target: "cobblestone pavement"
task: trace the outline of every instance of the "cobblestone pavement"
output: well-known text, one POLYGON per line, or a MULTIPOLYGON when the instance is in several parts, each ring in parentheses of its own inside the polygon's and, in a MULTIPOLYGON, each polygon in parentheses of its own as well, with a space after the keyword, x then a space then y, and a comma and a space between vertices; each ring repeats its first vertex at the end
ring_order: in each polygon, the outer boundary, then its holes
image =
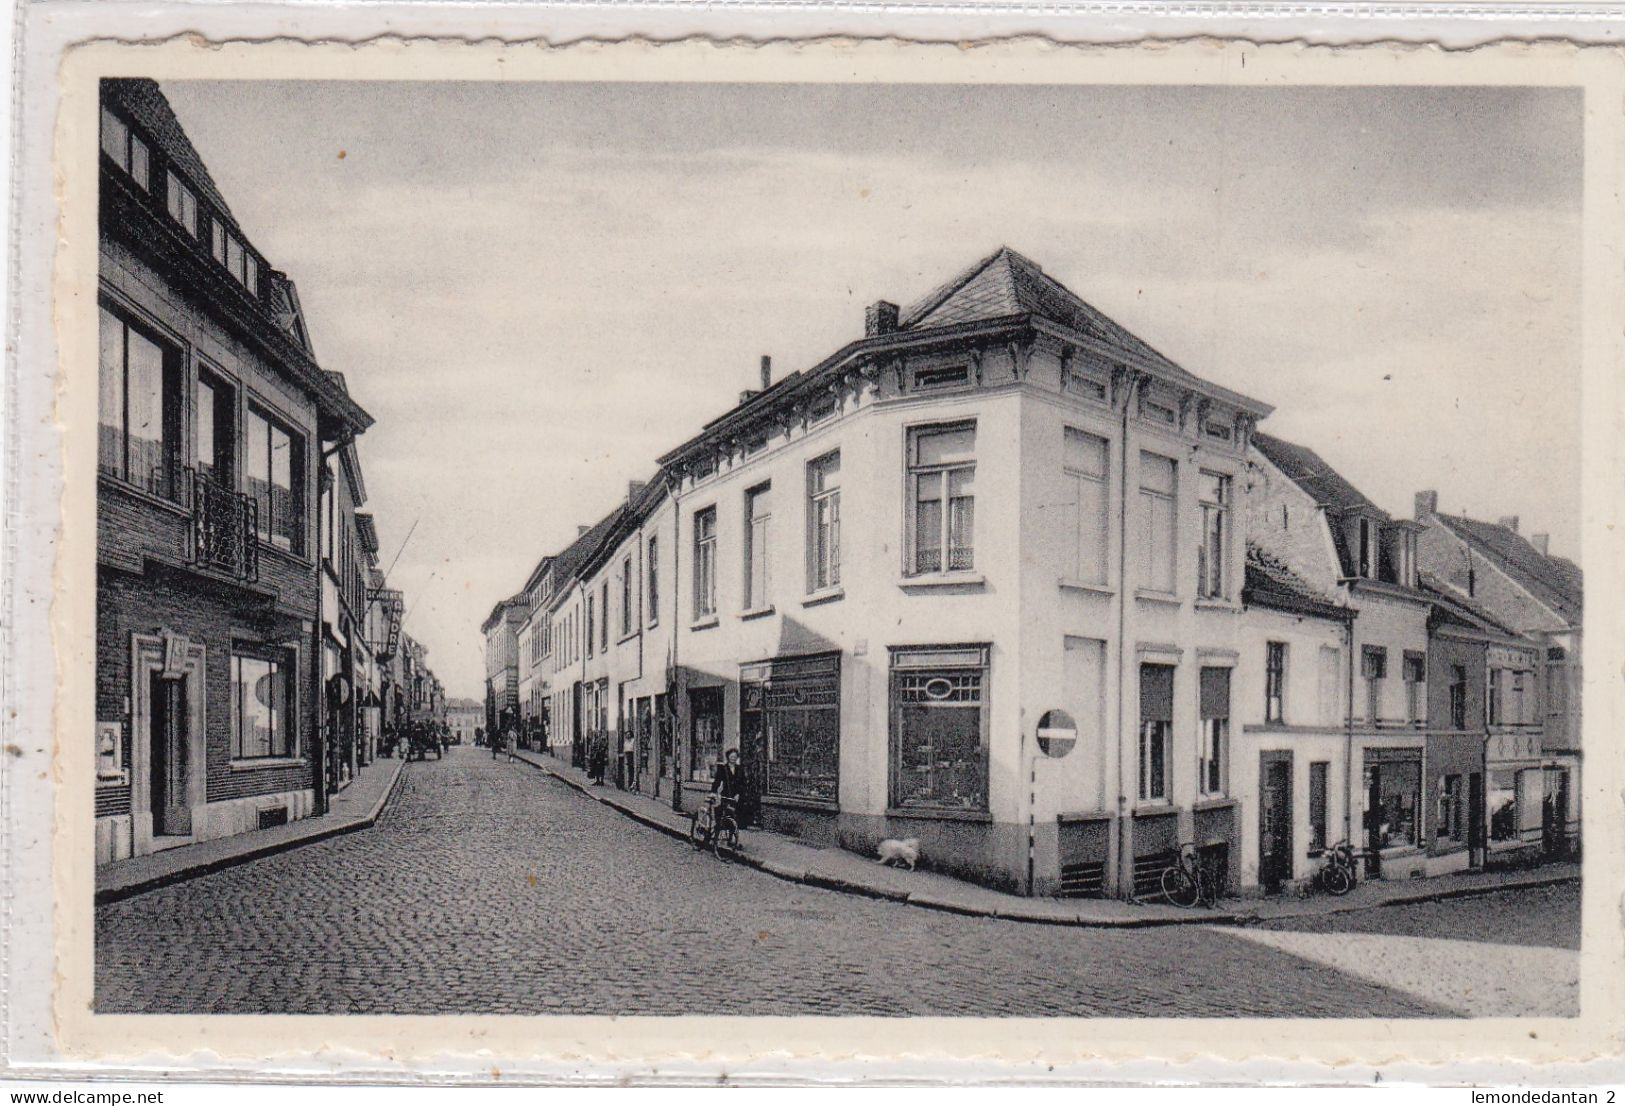
POLYGON ((1361 933, 1440 938, 1503 945, 1534 946, 1579 951, 1581 934, 1581 885, 1572 883, 1318 917, 1285 919, 1263 923, 1263 929, 1320 933, 1361 933))
POLYGON ((97 912, 97 1010, 104 1012, 742 1014, 1241 1016, 1449 1016, 1450 1008, 1208 926, 1118 931, 1052 927, 946 914, 796 885, 701 854, 581 796, 525 765, 494 762, 480 750, 456 748, 445 761, 409 764, 399 794, 375 827, 101 907, 97 912))

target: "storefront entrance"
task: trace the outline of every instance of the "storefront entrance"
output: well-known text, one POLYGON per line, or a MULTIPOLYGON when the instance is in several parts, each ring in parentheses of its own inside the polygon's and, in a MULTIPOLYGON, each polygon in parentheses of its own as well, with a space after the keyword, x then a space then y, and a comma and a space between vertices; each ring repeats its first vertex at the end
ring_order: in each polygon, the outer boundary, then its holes
POLYGON ((1290 751, 1269 751, 1260 753, 1260 832, 1259 883, 1267 893, 1276 893, 1292 876, 1293 840, 1293 796, 1292 792, 1293 756, 1290 751))

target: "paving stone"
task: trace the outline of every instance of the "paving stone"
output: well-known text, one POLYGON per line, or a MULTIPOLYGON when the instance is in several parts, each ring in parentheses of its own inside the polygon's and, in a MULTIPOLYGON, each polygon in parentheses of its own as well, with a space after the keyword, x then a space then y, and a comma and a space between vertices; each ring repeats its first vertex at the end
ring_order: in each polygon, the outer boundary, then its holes
MULTIPOLYGON (((398 795, 374 827, 97 908, 97 1009, 104 1012, 366 1014, 501 1013, 814 1015, 1449 1016, 1450 1008, 1207 926, 1124 931, 1059 927, 953 914, 796 884, 713 856, 637 823, 529 767, 455 747, 446 760, 407 765, 398 795)), ((1475 899, 1430 907, 1470 913, 1475 899)))

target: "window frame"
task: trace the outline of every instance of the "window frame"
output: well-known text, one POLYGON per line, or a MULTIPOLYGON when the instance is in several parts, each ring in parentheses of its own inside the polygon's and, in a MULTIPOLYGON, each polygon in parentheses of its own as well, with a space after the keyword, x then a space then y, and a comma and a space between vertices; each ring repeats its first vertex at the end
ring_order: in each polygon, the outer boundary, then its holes
POLYGON ((1267 640, 1266 647, 1264 691, 1265 696, 1264 711, 1265 724, 1285 724, 1286 671, 1288 662, 1289 644, 1283 641, 1267 640))
POLYGON ((906 452, 905 577, 925 577, 975 573, 975 492, 977 419, 962 419, 906 427, 906 452), (922 568, 919 526, 920 491, 926 479, 935 483, 940 507, 936 549, 938 560, 935 568, 922 568), (918 462, 920 442, 935 436, 945 436, 961 431, 970 431, 970 459, 926 464, 918 462), (958 546, 953 541, 955 513, 954 504, 969 502, 969 543, 958 546), (969 473, 971 491, 969 495, 952 496, 953 475, 969 473), (957 565, 953 562, 960 553, 965 553, 965 563, 957 565))
POLYGON ((1427 719, 1427 663, 1425 654, 1417 651, 1405 650, 1402 656, 1402 676, 1406 687, 1407 709, 1407 720, 1413 724, 1425 723, 1427 719), (1416 679, 1412 679, 1413 672, 1420 672, 1416 679))
POLYGON ((635 600, 639 593, 635 583, 633 554, 629 551, 622 559, 622 581, 621 594, 622 604, 621 637, 629 637, 641 623, 641 619, 635 616, 635 600))
POLYGON ((1174 705, 1177 692, 1177 665, 1148 661, 1140 663, 1138 672, 1140 699, 1137 751, 1137 806, 1168 806, 1173 800, 1173 741, 1174 705), (1149 717, 1146 712, 1146 683, 1147 669, 1165 669, 1168 674, 1167 718, 1149 717), (1152 787, 1159 760, 1160 764, 1160 787, 1152 787))
MULTIPOLYGON (((230 730, 229 760, 234 764, 248 764, 299 759, 303 755, 298 711, 298 655, 295 649, 238 642, 233 642, 230 651, 228 682, 231 689, 231 706, 228 719, 230 730), (269 752, 252 754, 243 752, 242 692, 248 686, 240 674, 244 660, 272 666, 268 675, 277 672, 283 673, 282 734, 284 748, 277 750, 274 742, 269 752)), ((277 706, 266 704, 272 713, 274 731, 277 706)))
POLYGON ((183 410, 187 405, 183 393, 186 387, 185 348, 116 303, 105 298, 98 300, 98 435, 97 472, 141 491, 173 503, 181 500, 183 410), (130 338, 133 334, 157 350, 160 436, 158 440, 158 479, 137 480, 132 474, 130 338), (101 441, 105 412, 100 402, 106 389, 106 367, 102 362, 106 344, 105 323, 110 319, 119 327, 118 400, 118 470, 106 468, 101 441))
POLYGON ((135 127, 124 117, 104 104, 101 108, 99 140, 99 150, 127 176, 144 191, 151 192, 153 161, 150 144, 136 132, 135 127), (108 123, 114 123, 122 132, 121 151, 116 154, 109 149, 108 123), (135 170, 139 161, 140 173, 135 170))
POLYGON ((814 458, 806 463, 808 584, 806 589, 809 594, 840 587, 841 581, 841 497, 840 472, 841 450, 835 449, 814 458))
POLYGON ((1111 440, 1105 437, 1067 424, 1062 431, 1062 477, 1071 484, 1073 515, 1069 533, 1070 580, 1103 587, 1109 580, 1111 440), (1083 489, 1085 482, 1097 489, 1099 509, 1095 534, 1098 544, 1091 571, 1084 572, 1086 523, 1083 489), (1098 474, 1090 472, 1072 463, 1072 452, 1067 446, 1074 436, 1100 446, 1100 470, 1098 474))
POLYGON ((659 618, 658 549, 658 535, 649 535, 646 545, 645 584, 647 603, 647 625, 652 628, 658 625, 659 618))
POLYGON ((743 498, 742 582, 743 594, 742 608, 745 613, 767 609, 770 605, 773 506, 771 481, 764 481, 745 490, 743 498))
POLYGON ((1198 794, 1203 799, 1228 797, 1231 766, 1231 718, 1233 705, 1232 668, 1225 665, 1205 665, 1198 669, 1198 794), (1224 714, 1209 715, 1205 702, 1205 682, 1210 672, 1223 674, 1225 687, 1224 714))
POLYGON ((274 497, 268 492, 268 499, 259 512, 257 537, 261 544, 301 558, 308 557, 309 531, 306 470, 309 454, 305 435, 258 403, 251 401, 247 405, 243 430, 244 481, 252 497, 253 460, 248 447, 253 419, 257 419, 266 426, 267 461, 266 482, 268 490, 275 487, 275 436, 278 432, 288 439, 290 505, 287 513, 298 521, 289 535, 279 535, 275 529, 274 497), (286 546, 278 541, 279 536, 287 540, 286 546))
POLYGON ((1367 720, 1371 726, 1376 727, 1380 721, 1381 698, 1384 684, 1387 678, 1387 647, 1362 644, 1361 659, 1361 674, 1366 686, 1366 700, 1367 720), (1370 668, 1378 669, 1374 674, 1369 673, 1370 668), (1368 665, 1372 661, 1376 661, 1376 665, 1368 665))
POLYGON ((1198 546, 1198 575, 1197 598, 1207 600, 1227 600, 1230 596, 1232 574, 1229 569, 1229 550, 1232 528, 1230 514, 1233 504, 1233 479, 1229 474, 1203 469, 1198 472, 1198 499, 1201 517, 1201 536, 1198 546), (1217 499, 1210 501, 1203 486, 1209 477, 1217 481, 1217 499), (1210 547, 1214 535, 1211 523, 1217 526, 1216 547, 1210 547))
POLYGON ((1138 504, 1143 533, 1143 547, 1147 552, 1142 564, 1141 589, 1152 593, 1171 596, 1177 594, 1178 568, 1179 461, 1151 450, 1141 449, 1138 483, 1138 504), (1147 458, 1165 463, 1169 467, 1170 491, 1147 485, 1147 458), (1164 570, 1158 555, 1157 530, 1160 525, 1166 527, 1166 566, 1164 570), (1165 522, 1158 515, 1155 505, 1167 503, 1167 517, 1165 522))
POLYGON ((717 616, 717 581, 716 562, 718 550, 717 509, 715 503, 695 510, 692 515, 694 559, 693 580, 693 618, 695 622, 717 616))
MULTIPOLYGON (((890 646, 888 690, 888 809, 932 813, 984 815, 990 812, 991 737, 990 728, 991 646, 984 643, 959 645, 890 646), (971 803, 951 803, 934 794, 924 800, 904 795, 905 706, 915 705, 932 709, 976 712, 977 738, 977 762, 970 767, 977 773, 978 794, 970 796, 971 803), (974 674, 977 680, 975 705, 949 702, 947 697, 957 692, 954 680, 974 674), (903 700, 905 678, 924 680, 920 690, 933 700, 903 700), (933 696, 929 686, 938 681, 946 682, 949 688, 944 696, 933 696)), ((964 771, 966 761, 953 767, 956 772, 964 771)))

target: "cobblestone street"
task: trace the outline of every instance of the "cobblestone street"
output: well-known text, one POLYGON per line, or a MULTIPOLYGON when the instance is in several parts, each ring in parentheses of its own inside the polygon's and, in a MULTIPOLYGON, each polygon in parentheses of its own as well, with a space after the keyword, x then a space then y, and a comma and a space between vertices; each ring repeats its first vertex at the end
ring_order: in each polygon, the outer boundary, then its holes
MULTIPOLYGON (((270 1013, 730 1014, 1288 1016, 1452 1016, 1449 991, 1419 995, 1296 953, 1292 940, 1335 941, 1324 929, 1359 930, 1379 958, 1385 934, 1439 933, 1494 941, 1495 924, 1473 928, 1464 920, 1507 907, 1478 899, 1399 907, 1315 923, 1310 934, 1238 932, 1195 926, 1134 930, 1064 928, 958 916, 792 884, 714 858, 620 816, 531 768, 464 747, 441 760, 408 765, 398 794, 375 827, 101 907, 97 912, 96 981, 99 1012, 270 1013)), ((1552 892, 1528 900, 1551 924, 1526 919, 1513 939, 1548 960, 1572 942, 1574 895, 1552 892)), ((1523 949, 1481 942, 1475 956, 1488 965, 1517 969, 1523 949)))

